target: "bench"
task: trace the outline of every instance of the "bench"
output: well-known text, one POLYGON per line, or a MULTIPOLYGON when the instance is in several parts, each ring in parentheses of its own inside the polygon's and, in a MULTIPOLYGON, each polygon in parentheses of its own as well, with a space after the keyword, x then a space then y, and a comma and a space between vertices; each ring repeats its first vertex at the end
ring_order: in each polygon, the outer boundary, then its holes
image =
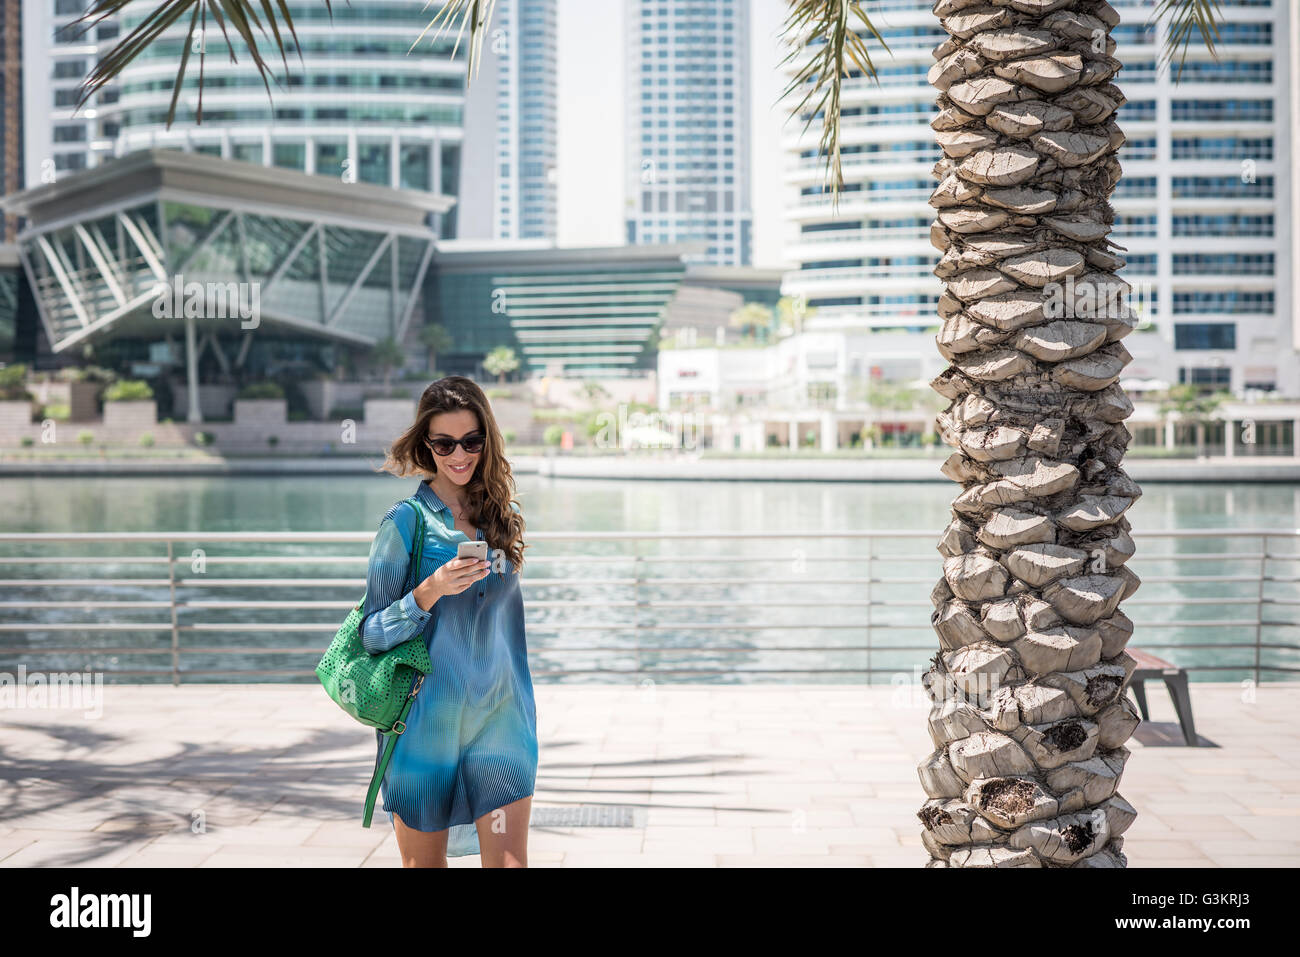
POLYGON ((1187 746, 1194 747, 1199 745, 1194 725, 1186 670, 1154 655, 1129 646, 1126 651, 1138 663, 1129 683, 1143 720, 1150 720, 1144 688, 1144 680, 1163 679, 1170 694, 1187 746))

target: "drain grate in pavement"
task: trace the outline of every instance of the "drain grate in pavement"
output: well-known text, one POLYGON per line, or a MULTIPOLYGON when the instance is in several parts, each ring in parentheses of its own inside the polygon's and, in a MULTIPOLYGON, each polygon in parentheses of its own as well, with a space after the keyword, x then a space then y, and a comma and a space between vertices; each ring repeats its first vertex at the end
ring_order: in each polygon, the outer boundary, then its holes
POLYGON ((593 806, 563 807, 537 807, 533 809, 530 826, 577 827, 625 827, 629 828, 638 826, 636 809, 630 806, 606 805, 593 806))

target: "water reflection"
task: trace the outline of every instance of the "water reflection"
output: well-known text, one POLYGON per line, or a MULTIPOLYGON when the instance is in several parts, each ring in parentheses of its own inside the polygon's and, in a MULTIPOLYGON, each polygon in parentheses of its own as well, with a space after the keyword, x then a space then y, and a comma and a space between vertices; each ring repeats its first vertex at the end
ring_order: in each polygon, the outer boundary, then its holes
MULTIPOLYGON (((938 647, 929 625, 931 587, 942 572, 936 542, 958 486, 946 483, 619 482, 545 479, 521 475, 518 496, 531 531, 751 532, 757 538, 534 542, 525 552, 524 584, 532 665, 537 681, 638 681, 637 668, 656 672, 656 682, 887 681, 896 671, 911 675, 938 647), (836 530, 922 530, 918 539, 859 541, 825 536, 836 530), (802 531, 792 539, 769 534, 802 531)), ((12 479, 0 485, 0 513, 5 531, 372 531, 391 503, 412 493, 416 480, 379 476, 12 479)), ((312 680, 313 649, 323 649, 350 602, 360 597, 366 544, 281 545, 224 544, 193 554, 195 543, 180 542, 178 575, 247 580, 297 575, 339 579, 344 584, 327 589, 284 586, 227 588, 178 586, 178 599, 203 605, 181 609, 179 622, 203 629, 180 632, 185 675, 208 680, 238 680, 253 668, 276 680, 312 680), (294 603, 335 602, 339 607, 229 609, 220 603, 236 598, 294 603), (295 560, 336 558, 295 568, 295 560), (237 655, 200 649, 249 649, 237 655)), ((155 583, 6 587, 2 622, 140 624, 123 630, 26 628, 0 633, 0 666, 79 671, 88 661, 81 648, 105 648, 88 662, 96 670, 157 673, 170 681, 171 633, 165 553, 157 544, 73 542, 41 547, 4 545, 0 555, 30 560, 0 565, 0 576, 12 579, 149 579, 155 583), (106 609, 40 609, 38 602, 74 597, 123 603, 106 609), (146 647, 158 654, 113 654, 122 646, 146 647)), ((1253 660, 1256 635, 1296 643, 1297 606, 1281 603, 1297 593, 1294 539, 1272 539, 1266 563, 1258 539, 1225 538, 1191 540, 1142 538, 1132 564, 1145 584, 1123 607, 1138 625, 1133 642, 1184 665, 1239 666, 1232 671, 1196 675, 1227 681, 1253 660), (1262 594, 1280 599, 1257 620, 1261 563, 1271 577, 1262 594), (1166 582, 1173 575, 1234 578, 1230 581, 1166 582)), ((1300 525, 1300 489, 1280 484, 1152 484, 1128 514, 1136 531, 1193 528, 1294 528, 1300 525)), ((1290 649, 1264 649, 1263 664, 1298 664, 1290 649)))

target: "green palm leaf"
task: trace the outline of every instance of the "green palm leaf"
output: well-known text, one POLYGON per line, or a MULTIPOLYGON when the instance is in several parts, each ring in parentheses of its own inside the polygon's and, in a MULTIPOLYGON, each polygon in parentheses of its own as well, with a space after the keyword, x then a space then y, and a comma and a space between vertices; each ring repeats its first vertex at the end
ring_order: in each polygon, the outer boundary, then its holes
MULTIPOLYGON (((262 34, 262 43, 275 46, 288 73, 286 46, 281 30, 281 19, 293 38, 292 44, 302 64, 303 58, 292 18, 285 0, 165 0, 144 16, 140 24, 101 59, 82 83, 76 108, 80 109, 97 90, 120 76, 122 70, 162 34, 189 13, 188 37, 194 37, 198 27, 197 51, 199 55, 199 99, 195 122, 201 123, 207 19, 210 12, 226 41, 231 62, 238 62, 227 25, 235 31, 246 46, 271 99, 270 79, 283 88, 264 60, 254 28, 262 34), (265 25, 257 13, 260 6, 265 25)), ((416 39, 413 49, 428 30, 437 26, 433 42, 459 21, 457 40, 451 54, 453 59, 466 29, 469 33, 467 73, 472 78, 481 59, 482 44, 495 7, 495 0, 445 0, 434 19, 416 39)), ((106 19, 117 17, 133 0, 93 0, 91 6, 71 25, 86 24, 85 30, 106 19)), ((184 43, 167 118, 167 128, 171 127, 194 43, 184 43)), ((331 0, 323 1, 332 21, 331 0)))
POLYGON ((495 0, 445 0, 434 19, 417 38, 411 49, 415 46, 428 30, 441 23, 434 35, 433 42, 450 30, 452 24, 459 19, 456 42, 450 55, 453 59, 467 28, 469 32, 467 64, 467 84, 477 73, 481 60, 482 44, 495 9, 495 0))
MULTIPOLYGON (((262 56, 252 27, 256 26, 265 39, 268 32, 259 19, 255 7, 260 4, 271 30, 271 37, 288 71, 287 56, 273 6, 277 6, 294 40, 294 47, 302 58, 291 16, 284 0, 166 0, 145 16, 138 26, 100 60, 82 84, 77 105, 77 110, 101 87, 118 77, 124 68, 188 11, 192 10, 187 37, 195 37, 195 24, 199 23, 198 46, 200 62, 199 101, 196 120, 201 123, 203 65, 206 54, 206 18, 210 11, 221 30, 229 51, 231 62, 238 62, 226 27, 227 20, 245 43, 266 87, 269 100, 271 95, 268 77, 274 78, 262 56)), ((105 19, 119 15, 133 0, 94 0, 90 7, 72 25, 87 22, 87 28, 105 19)), ((172 125, 193 43, 184 43, 168 114, 167 127, 172 125)), ((332 16, 330 0, 323 0, 332 16)))
POLYGON ((1167 67, 1178 50, 1182 50, 1175 82, 1180 79, 1194 28, 1198 31, 1203 42, 1212 56, 1217 59, 1214 43, 1219 36, 1217 23, 1222 19, 1218 0, 1160 0, 1148 21, 1149 26, 1167 14, 1171 15, 1169 29, 1160 57, 1160 68, 1167 67))
POLYGON ((816 45, 817 49, 800 68, 782 94, 782 99, 807 86, 807 92, 789 114, 792 119, 802 114, 810 100, 820 93, 815 109, 810 111, 801 133, 806 131, 817 113, 821 113, 823 121, 819 152, 826 159, 826 176, 831 190, 833 208, 837 208, 839 192, 843 186, 840 147, 840 103, 842 79, 850 75, 849 64, 878 83, 877 73, 866 44, 850 22, 855 17, 888 53, 889 48, 857 0, 791 0, 789 13, 783 32, 783 39, 793 48, 782 61, 783 66, 793 61, 808 48, 816 45))

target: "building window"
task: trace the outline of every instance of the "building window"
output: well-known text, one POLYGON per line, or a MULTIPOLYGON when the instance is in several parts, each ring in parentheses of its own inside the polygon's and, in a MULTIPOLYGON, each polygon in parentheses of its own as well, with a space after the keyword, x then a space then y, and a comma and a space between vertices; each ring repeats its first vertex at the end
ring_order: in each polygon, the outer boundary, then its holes
POLYGON ((1200 387, 1201 391, 1213 391, 1219 389, 1229 389, 1231 384, 1231 369, 1227 367, 1179 367, 1179 383, 1192 385, 1200 387))
POLYGON ((1179 350, 1208 350, 1221 349, 1230 350, 1235 348, 1235 323, 1175 323, 1175 348, 1179 350))
POLYGON ((1251 314, 1271 314, 1274 310, 1274 293, 1270 291, 1251 292, 1236 290, 1218 290, 1214 291, 1177 291, 1174 296, 1174 314, 1210 313, 1251 314))

